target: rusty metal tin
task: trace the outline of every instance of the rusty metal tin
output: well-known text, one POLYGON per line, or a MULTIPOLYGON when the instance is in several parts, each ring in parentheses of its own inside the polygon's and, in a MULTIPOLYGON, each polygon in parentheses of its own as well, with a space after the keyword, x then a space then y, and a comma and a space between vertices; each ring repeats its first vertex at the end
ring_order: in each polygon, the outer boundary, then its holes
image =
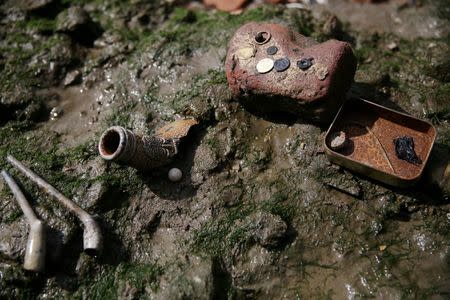
POLYGON ((362 99, 350 99, 343 104, 329 128, 324 139, 324 145, 325 151, 330 161, 356 172, 390 185, 400 187, 406 187, 415 183, 420 179, 432 149, 436 136, 436 131, 432 124, 414 117, 362 99), (414 139, 416 153, 423 162, 419 165, 412 164, 398 158, 395 152, 394 138, 407 135, 414 139), (345 132, 347 139, 345 147, 338 150, 333 150, 330 145, 333 133, 340 131, 345 132))

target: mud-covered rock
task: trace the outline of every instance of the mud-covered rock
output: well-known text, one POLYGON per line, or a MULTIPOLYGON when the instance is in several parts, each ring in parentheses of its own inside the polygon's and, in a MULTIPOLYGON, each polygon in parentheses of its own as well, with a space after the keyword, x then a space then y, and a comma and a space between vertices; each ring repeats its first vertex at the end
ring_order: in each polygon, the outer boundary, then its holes
POLYGON ((273 248, 279 246, 287 234, 287 225, 279 216, 264 212, 259 212, 249 218, 250 234, 261 246, 269 248, 273 248))
POLYGON ((240 28, 234 35, 229 43, 226 64, 227 80, 234 97, 240 98, 243 103, 256 110, 270 112, 284 112, 297 115, 303 118, 320 122, 327 122, 334 116, 353 80, 356 68, 356 59, 349 44, 333 40, 322 43, 317 42, 277 24, 263 23, 248 23, 240 28))
POLYGON ((25 249, 27 237, 28 226, 25 220, 21 219, 17 221, 10 224, 0 224, 0 254, 12 260, 18 260, 25 253, 25 249))
POLYGON ((63 81, 63 84, 66 86, 78 83, 81 79, 81 72, 78 70, 74 70, 66 74, 66 76, 63 81))
POLYGON ((61 32, 67 33, 77 42, 83 45, 88 46, 92 46, 95 39, 96 39, 101 35, 102 31, 99 25, 93 22, 91 18, 87 12, 83 8, 75 6, 71 6, 69 9, 61 13, 57 17, 57 22, 56 29, 61 32))

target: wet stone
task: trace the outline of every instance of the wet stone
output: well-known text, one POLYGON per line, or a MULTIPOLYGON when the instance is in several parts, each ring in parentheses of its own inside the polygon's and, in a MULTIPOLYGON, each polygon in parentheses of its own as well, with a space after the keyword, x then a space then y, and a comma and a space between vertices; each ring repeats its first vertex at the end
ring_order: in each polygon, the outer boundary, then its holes
POLYGON ((102 31, 99 25, 92 21, 91 17, 89 15, 84 9, 80 7, 72 6, 67 10, 60 13, 57 17, 57 30, 60 32, 66 33, 72 37, 72 39, 81 44, 87 46, 92 46, 95 39, 96 39, 101 35, 102 31))
POLYGON ((264 247, 270 248, 277 247, 282 241, 286 237, 287 231, 287 225, 279 216, 275 215, 265 212, 259 212, 254 215, 250 217, 251 231, 252 235, 259 244, 264 247))
POLYGON ((276 71, 281 72, 282 72, 288 69, 290 65, 290 60, 287 58, 279 58, 281 59, 277 59, 274 63, 274 67, 276 71))
POLYGON ((305 119, 322 123, 328 123, 335 115, 341 105, 352 82, 356 69, 356 59, 349 43, 332 40, 321 43, 292 31, 287 28, 277 24, 252 22, 244 25, 238 29, 230 41, 225 65, 228 84, 234 98, 238 99, 247 109, 266 113, 275 112, 280 113, 285 112, 302 117, 305 119), (255 57, 241 62, 238 58, 238 52, 245 45, 252 45, 255 49, 255 57), (281 79, 278 73, 287 70, 291 64, 290 59, 295 59, 296 63, 303 58, 307 59, 314 57, 314 69, 309 66, 311 61, 306 62, 298 67, 292 68, 281 79), (283 53, 284 58, 279 58, 276 62, 265 56, 270 54, 274 45, 278 49, 277 53, 283 53), (255 76, 255 66, 258 73, 265 75, 255 76), (304 72, 303 68, 311 68, 308 72, 304 72), (269 72, 275 67, 277 72, 269 72), (263 45, 270 41, 271 45, 263 45))
POLYGON ((64 85, 66 86, 78 83, 80 81, 81 77, 81 72, 78 70, 74 70, 68 73, 67 74, 63 82, 64 85))
POLYGON ((268 55, 274 55, 278 52, 278 48, 275 46, 270 46, 266 51, 268 55))

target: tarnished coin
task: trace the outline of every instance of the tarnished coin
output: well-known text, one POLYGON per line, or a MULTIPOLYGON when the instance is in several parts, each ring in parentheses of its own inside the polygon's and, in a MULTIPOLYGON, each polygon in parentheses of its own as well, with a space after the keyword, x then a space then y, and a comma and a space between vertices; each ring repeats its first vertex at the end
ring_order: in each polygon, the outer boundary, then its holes
POLYGON ((290 64, 290 60, 287 58, 279 58, 281 59, 277 59, 274 63, 274 67, 276 71, 280 72, 284 71, 289 68, 290 64))
POLYGON ((258 72, 263 74, 264 73, 270 72, 273 68, 274 66, 274 62, 272 59, 268 58, 264 58, 257 63, 256 68, 258 72))
POLYGON ((268 47, 266 51, 268 55, 274 55, 278 52, 278 48, 275 46, 272 46, 268 47))
POLYGON ((311 67, 313 63, 312 62, 313 58, 304 58, 306 59, 302 59, 298 61, 297 62, 297 66, 302 70, 306 70, 311 67))

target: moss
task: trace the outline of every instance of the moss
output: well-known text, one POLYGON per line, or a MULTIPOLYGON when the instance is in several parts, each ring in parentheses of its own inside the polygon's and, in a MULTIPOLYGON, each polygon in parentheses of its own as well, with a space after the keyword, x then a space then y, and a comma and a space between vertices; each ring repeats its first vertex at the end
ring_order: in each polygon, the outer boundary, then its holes
POLYGON ((225 211, 219 216, 203 224, 201 228, 197 230, 193 233, 193 241, 191 245, 192 250, 198 253, 206 253, 213 256, 224 256, 227 252, 229 253, 236 246, 244 244, 247 240, 247 229, 238 223, 255 211, 255 205, 252 203, 241 203, 241 204, 225 211))
POLYGON ((18 219, 23 215, 22 211, 18 209, 16 209, 7 214, 6 215, 1 217, 3 221, 4 222, 8 224, 12 223, 18 219))
POLYGON ((273 214, 281 217, 286 223, 290 224, 293 219, 295 210, 295 206, 292 202, 288 201, 289 196, 282 192, 278 192, 273 195, 270 199, 263 202, 261 206, 263 210, 273 214))
POLYGON ((102 271, 93 278, 87 278, 83 280, 82 286, 73 296, 74 298, 105 299, 116 299, 121 296, 121 292, 134 290, 134 296, 144 295, 151 290, 156 291, 158 288, 158 279, 163 273, 163 268, 157 264, 151 263, 145 263, 141 264, 133 263, 120 263, 117 267, 109 266, 104 266, 102 271))
POLYGON ((54 19, 40 18, 34 16, 30 18, 26 24, 27 29, 32 29, 39 31, 39 32, 50 33, 54 32, 56 28, 56 19, 54 19))
MULTIPOLYGON (((267 21, 281 14, 282 10, 269 6, 263 6, 258 8, 250 10, 245 10, 242 14, 237 16, 222 12, 209 12, 201 10, 189 10, 185 8, 176 7, 165 24, 156 35, 147 36, 148 39, 150 36, 152 41, 158 40, 161 48, 154 59, 163 59, 169 56, 189 55, 195 50, 200 48, 207 49, 211 46, 221 46, 226 44, 226 42, 237 27, 249 21, 267 21)), ((144 50, 150 43, 145 39, 139 43, 138 48, 144 50)))

